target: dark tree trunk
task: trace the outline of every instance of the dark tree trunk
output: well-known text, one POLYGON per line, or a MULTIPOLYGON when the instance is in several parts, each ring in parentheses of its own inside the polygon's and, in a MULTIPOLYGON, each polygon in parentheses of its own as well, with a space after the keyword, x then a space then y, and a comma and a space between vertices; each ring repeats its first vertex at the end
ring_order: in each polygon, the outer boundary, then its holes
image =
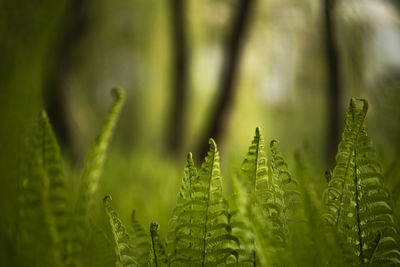
POLYGON ((79 41, 85 33, 87 26, 87 21, 85 11, 85 1, 75 0, 68 2, 63 15, 62 26, 57 40, 50 71, 47 78, 47 82, 44 87, 45 101, 45 107, 47 111, 58 141, 62 147, 68 148, 72 148, 71 132, 68 120, 68 114, 67 95, 69 75, 72 67, 72 57, 73 51, 79 41))
POLYGON ((212 114, 212 117, 203 137, 200 141, 197 151, 197 155, 201 157, 205 156, 209 148, 208 139, 213 138, 218 143, 222 137, 232 108, 232 104, 234 100, 235 91, 237 79, 239 75, 240 60, 243 49, 243 45, 245 40, 248 27, 251 16, 251 9, 255 2, 255 0, 240 0, 236 10, 236 14, 233 18, 233 26, 230 38, 227 39, 224 51, 225 51, 224 59, 221 72, 218 89, 220 90, 214 110, 212 114))
POLYGON ((328 151, 327 158, 329 163, 333 163, 340 137, 340 126, 341 102, 341 96, 342 90, 341 85, 339 59, 337 43, 337 39, 335 33, 335 8, 336 0, 323 0, 324 37, 327 66, 328 94, 327 93, 328 115, 328 151))
POLYGON ((170 0, 171 16, 172 45, 173 61, 173 71, 172 88, 171 111, 171 115, 168 126, 167 144, 169 152, 178 157, 182 152, 185 141, 184 127, 185 121, 185 113, 188 91, 188 67, 189 67, 186 35, 185 6, 186 0, 170 0))

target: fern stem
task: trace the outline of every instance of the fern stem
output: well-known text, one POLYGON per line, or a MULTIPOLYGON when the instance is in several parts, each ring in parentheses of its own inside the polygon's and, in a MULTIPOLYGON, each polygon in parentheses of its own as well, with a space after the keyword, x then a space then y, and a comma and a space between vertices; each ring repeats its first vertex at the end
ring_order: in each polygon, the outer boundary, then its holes
MULTIPOLYGON (((254 173, 254 177, 253 192, 255 195, 256 191, 257 172, 259 165, 259 155, 260 137, 260 131, 258 127, 256 129, 257 142, 256 149, 255 157, 256 155, 255 161, 256 167, 255 165, 254 173)), ((253 237, 252 236, 253 254, 252 252, 253 262, 253 266, 256 267, 256 257, 255 242, 255 238, 253 237)))
POLYGON ((158 263, 156 250, 155 243, 155 237, 157 229, 156 230, 157 225, 152 222, 150 226, 150 231, 152 244, 154 260, 155 264, 156 267, 158 267, 158 263))
POLYGON ((357 219, 357 226, 359 243, 360 256, 359 254, 360 259, 360 263, 362 266, 363 262, 363 244, 361 226, 360 214, 359 199, 358 181, 357 170, 357 151, 355 147, 354 152, 354 174, 355 194, 356 207, 357 219))
MULTIPOLYGON (((338 209, 337 216, 337 218, 335 226, 338 227, 342 208, 343 200, 343 191, 346 183, 345 180, 343 180, 342 185, 342 189, 340 197, 340 205, 338 209)), ((356 143, 358 138, 361 131, 362 126, 362 122, 360 124, 359 122, 357 133, 354 138, 352 149, 353 150, 355 150, 356 143)), ((352 120, 354 123, 355 115, 355 110, 356 108, 352 98, 350 104, 352 108, 351 110, 352 120)), ((351 162, 351 157, 349 157, 348 160, 344 177, 347 177, 349 169, 351 162)), ((364 121, 365 115, 366 112, 365 112, 362 119, 363 122, 364 121)), ((355 124, 356 124, 357 127, 357 121, 355 124)), ((364 105, 363 109, 365 107, 364 105)))

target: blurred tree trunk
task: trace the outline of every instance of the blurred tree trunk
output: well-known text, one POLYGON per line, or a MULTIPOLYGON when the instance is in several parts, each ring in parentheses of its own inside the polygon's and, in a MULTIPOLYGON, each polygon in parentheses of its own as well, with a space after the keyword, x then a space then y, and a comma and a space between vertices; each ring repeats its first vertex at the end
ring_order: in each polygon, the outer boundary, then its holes
POLYGON ((67 93, 68 87, 68 83, 70 72, 73 67, 72 59, 74 50, 77 44, 85 33, 87 28, 87 19, 85 11, 85 1, 78 0, 74 0, 68 2, 63 15, 62 26, 56 43, 55 52, 52 56, 52 61, 49 74, 44 87, 45 105, 46 109, 59 143, 63 147, 69 152, 72 160, 74 160, 74 152, 70 150, 73 148, 71 137, 71 131, 68 118, 68 98, 67 93))
POLYGON ((186 34, 185 7, 186 0, 170 0, 171 16, 172 47, 173 59, 173 67, 172 92, 171 107, 172 111, 169 119, 167 141, 168 151, 175 156, 179 156, 182 152, 185 141, 184 127, 185 121, 185 113, 188 91, 188 86, 189 74, 188 70, 189 64, 188 55, 187 38, 186 34))
POLYGON ((336 0, 323 0, 324 37, 325 49, 327 65, 328 95, 327 93, 328 115, 328 150, 327 159, 328 163, 333 163, 340 137, 340 114, 342 114, 341 109, 341 98, 342 88, 340 74, 340 69, 337 41, 335 29, 335 14, 336 0))
POLYGON ((231 111, 235 93, 236 84, 239 73, 240 61, 247 32, 251 16, 251 10, 255 3, 255 0, 239 0, 237 8, 233 17, 233 25, 231 35, 226 41, 224 58, 218 86, 219 94, 217 97, 217 102, 214 108, 211 119, 206 121, 210 124, 205 129, 205 134, 198 145, 197 154, 198 156, 202 157, 206 155, 209 148, 208 139, 213 138, 218 143, 222 137, 231 111))

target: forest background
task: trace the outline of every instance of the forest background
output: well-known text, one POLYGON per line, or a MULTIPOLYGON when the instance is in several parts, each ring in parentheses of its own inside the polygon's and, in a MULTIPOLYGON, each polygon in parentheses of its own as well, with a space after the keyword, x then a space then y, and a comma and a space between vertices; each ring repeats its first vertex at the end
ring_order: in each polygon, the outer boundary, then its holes
MULTIPOLYGON (((353 96, 366 98, 371 103, 366 126, 375 143, 385 174, 398 173, 400 162, 400 6, 396 1, 372 0, 321 1, 305 0, 234 0, 171 0, 57 1, 43 0, 38 3, 26 0, 14 1, 0 0, 0 208, 4 216, 0 216, 1 251, 7 251, 7 240, 15 219, 20 138, 26 127, 34 121, 43 108, 47 111, 62 149, 72 193, 78 188, 84 157, 101 125, 111 101, 110 88, 120 86, 126 90, 126 100, 110 146, 98 194, 98 205, 92 215, 98 221, 106 221, 101 202, 102 197, 110 192, 122 218, 128 220, 131 209, 137 209, 137 217, 143 226, 155 219, 165 226, 175 204, 186 153, 192 150, 197 165, 204 156, 209 137, 215 138, 221 151, 223 176, 229 177, 231 167, 238 168, 257 126, 262 127, 265 140, 278 139, 283 152, 290 164, 296 151, 305 150, 314 157, 316 167, 324 180, 324 171, 332 168, 348 101, 353 96)), ((398 188, 399 179, 391 178, 392 188, 398 188)), ((227 192, 231 190, 229 179, 225 179, 227 192)))

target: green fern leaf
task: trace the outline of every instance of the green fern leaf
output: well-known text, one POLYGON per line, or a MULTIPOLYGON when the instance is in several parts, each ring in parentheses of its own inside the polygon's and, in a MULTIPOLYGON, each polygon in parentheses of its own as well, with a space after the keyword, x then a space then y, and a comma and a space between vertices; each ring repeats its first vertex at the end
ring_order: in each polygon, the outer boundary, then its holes
POLYGON ((161 266, 166 266, 167 264, 167 257, 165 249, 160 240, 159 233, 159 226, 157 222, 156 221, 152 221, 150 225, 151 246, 150 266, 160 267, 161 266))
MULTIPOLYGON (((194 206, 195 202, 193 195, 194 191, 193 189, 193 185, 197 176, 197 170, 194 164, 191 153, 188 154, 184 172, 184 176, 182 180, 182 185, 177 197, 177 206, 169 223, 170 230, 167 235, 167 246, 168 250, 169 258, 171 258, 171 262, 175 262, 175 259, 182 259, 186 258, 179 254, 187 248, 189 249, 192 248, 193 228, 199 228, 200 226, 193 224, 193 215, 189 214, 188 216, 182 217, 178 215, 183 207, 190 213, 194 210, 194 206), (183 238, 181 242, 176 242, 180 235, 181 231, 185 231, 184 228, 187 228, 187 238, 188 242, 183 242, 183 238)), ((188 261, 192 260, 189 254, 187 258, 188 261)))
POLYGON ((111 91, 115 98, 115 101, 112 106, 99 134, 94 141, 88 154, 85 160, 85 165, 83 173, 77 206, 77 213, 86 216, 88 210, 90 205, 93 200, 93 196, 98 186, 98 182, 100 177, 108 146, 111 136, 119 115, 124 99, 124 91, 120 88, 115 88, 111 91))
POLYGON ((293 207, 296 201, 298 193, 295 187, 295 182, 292 178, 288 170, 287 165, 276 145, 277 141, 273 140, 270 144, 271 158, 268 162, 264 146, 264 141, 259 128, 256 127, 255 136, 250 146, 247 154, 242 164, 241 172, 242 182, 236 182, 236 188, 245 186, 247 193, 245 193, 239 188, 242 192, 239 197, 246 199, 239 205, 245 205, 246 209, 240 208, 241 219, 244 223, 245 227, 252 230, 250 234, 244 230, 239 231, 241 238, 245 236, 250 237, 250 239, 241 241, 245 244, 246 249, 251 251, 250 258, 245 256, 244 262, 251 262, 252 266, 259 265, 259 262, 263 264, 270 264, 279 262, 280 257, 277 255, 283 253, 278 251, 287 246, 288 238, 288 222, 289 212, 293 207), (244 194, 249 195, 244 198, 244 194))
POLYGON ((120 88, 115 88, 111 91, 115 98, 115 100, 111 108, 99 134, 93 143, 85 161, 85 165, 83 173, 77 202, 75 207, 74 222, 75 227, 73 237, 68 243, 67 249, 68 255, 68 266, 80 266, 81 256, 84 246, 85 235, 87 227, 89 209, 93 201, 94 195, 97 189, 106 153, 111 136, 119 115, 124 99, 124 91, 120 88))
MULTIPOLYGON (((259 194, 266 191, 262 188, 266 188, 268 183, 268 175, 267 158, 264 146, 265 146, 263 137, 259 128, 257 127, 255 131, 255 135, 241 166, 241 173, 242 181, 248 186, 244 186, 248 189, 246 194, 250 194, 250 199, 248 205, 252 206, 256 205, 256 197, 264 198, 259 194)), ((247 255, 242 256, 242 260, 245 262, 251 262, 252 266, 256 266, 258 261, 255 248, 255 240, 252 232, 246 233, 251 226, 247 223, 245 227, 246 229, 240 229, 239 234, 242 239, 247 236, 249 240, 242 240, 242 243, 247 251, 248 249, 247 255)), ((246 215, 242 214, 243 216, 239 220, 245 221, 246 215)))
POLYGON ((107 214, 109 218, 110 224, 112 231, 115 244, 114 245, 116 257, 116 266, 126 266, 128 267, 139 266, 137 260, 131 254, 132 249, 130 245, 130 238, 125 227, 122 223, 117 214, 111 205, 111 196, 106 196, 103 201, 104 207, 107 214))
POLYGON ((357 262, 362 266, 394 266, 400 263, 400 256, 398 236, 389 193, 384 186, 380 167, 375 155, 371 139, 367 135, 364 124, 364 120, 368 107, 367 101, 360 99, 364 106, 360 109, 356 107, 356 99, 352 99, 346 118, 346 124, 342 139, 336 159, 337 163, 325 195, 327 209, 324 218, 341 232, 349 244, 354 255, 353 262, 357 262))
POLYGON ((237 261, 237 249, 239 245, 238 239, 232 234, 231 217, 229 210, 227 201, 222 197, 222 184, 219 166, 219 157, 216 145, 214 141, 210 138, 210 150, 199 172, 197 173, 192 160, 191 154, 188 155, 185 171, 185 175, 182 184, 181 191, 178 195, 177 207, 175 209, 170 224, 171 229, 168 240, 168 246, 170 262, 171 266, 187 266, 189 263, 195 266, 215 266, 219 264, 226 264, 237 261))
MULTIPOLYGON (((36 261, 40 265, 44 265, 61 266, 64 255, 64 245, 67 237, 68 207, 68 202, 66 186, 59 146, 58 145, 46 113, 43 111, 37 125, 33 138, 29 139, 23 161, 21 183, 19 187, 20 191, 19 203, 19 232, 20 246, 28 245, 36 248, 36 252, 33 252, 29 261, 34 265, 36 261)), ((21 248, 25 255, 32 249, 21 248)))
POLYGON ((149 261, 149 254, 151 246, 150 245, 149 235, 145 233, 144 229, 141 226, 138 222, 135 217, 135 211, 133 211, 131 215, 131 223, 132 227, 131 234, 131 241, 130 243, 132 247, 134 257, 138 260, 139 266, 143 266, 147 264, 149 261))
POLYGON ((57 142, 50 123, 46 113, 42 111, 43 135, 43 145, 42 149, 43 157, 43 163, 48 179, 48 188, 47 201, 51 214, 55 221, 55 226, 59 240, 55 241, 62 247, 59 249, 63 250, 63 244, 65 244, 68 236, 68 221, 70 217, 69 208, 68 191, 62 163, 61 152, 57 142))

